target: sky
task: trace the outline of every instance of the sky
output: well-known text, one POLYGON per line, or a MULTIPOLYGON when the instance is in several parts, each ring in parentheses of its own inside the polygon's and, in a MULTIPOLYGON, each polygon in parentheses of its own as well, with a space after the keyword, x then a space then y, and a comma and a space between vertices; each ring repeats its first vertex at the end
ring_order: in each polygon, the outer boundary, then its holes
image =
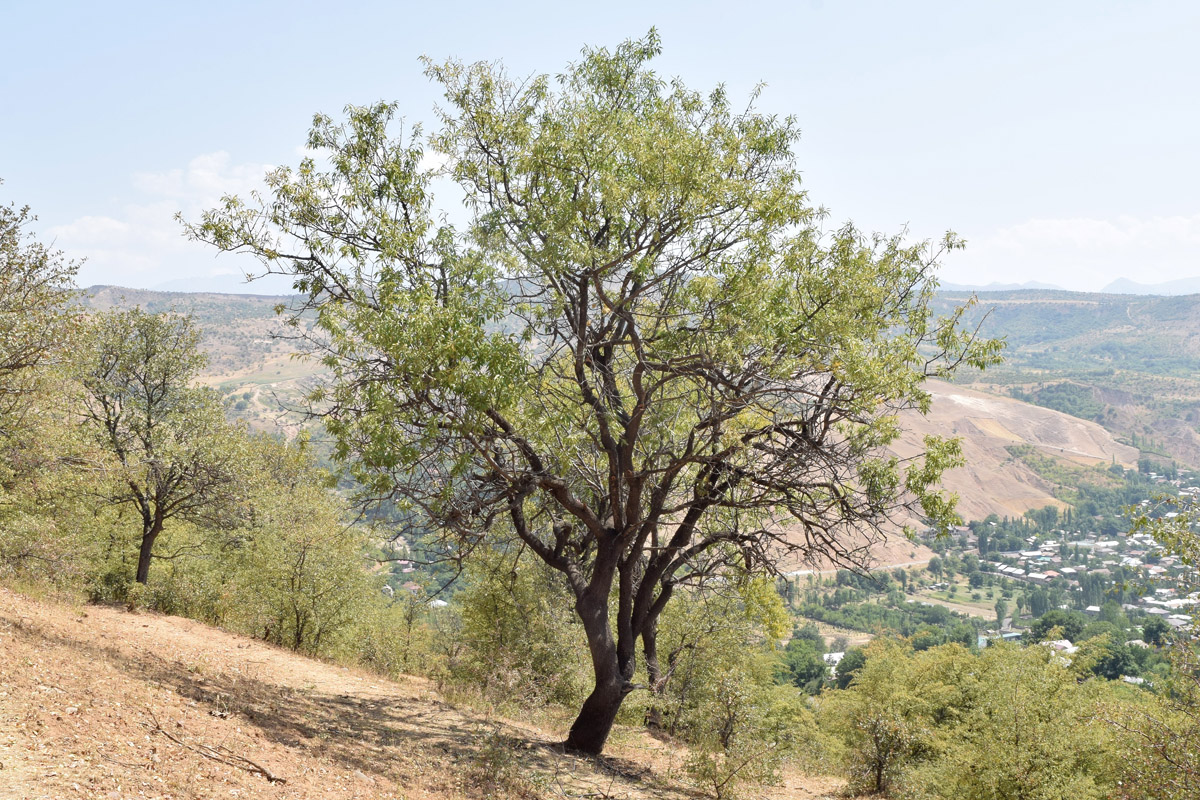
POLYGON ((313 113, 340 114, 345 105, 395 100, 407 123, 431 123, 439 94, 423 73, 420 58, 502 61, 513 74, 557 73, 587 46, 610 46, 657 28, 665 49, 654 68, 699 90, 723 83, 735 99, 765 83, 760 110, 795 116, 804 134, 796 151, 811 202, 865 229, 929 239, 954 229, 969 245, 943 262, 942 281, 963 284, 1042 282, 1079 290, 1099 290, 1118 277, 1149 283, 1200 276, 1200 46, 1200 2, 839 2, 369 3, 365 2, 45 3, 0 0, 0 202, 32 206, 37 236, 83 262, 77 282, 146 288, 217 288, 268 294, 288 288, 285 282, 243 284, 242 271, 256 264, 185 240, 175 216, 193 219, 227 193, 247 193, 272 165, 297 164, 313 113))

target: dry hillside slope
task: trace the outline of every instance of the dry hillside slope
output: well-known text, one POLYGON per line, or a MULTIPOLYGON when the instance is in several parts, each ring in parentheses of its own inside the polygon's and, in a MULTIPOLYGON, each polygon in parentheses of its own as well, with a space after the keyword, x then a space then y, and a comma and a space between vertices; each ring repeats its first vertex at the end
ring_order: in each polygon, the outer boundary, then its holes
POLYGON ((1109 432, 1099 425, 1060 412, 942 382, 930 382, 929 387, 934 399, 929 416, 912 415, 905 421, 908 431, 895 449, 899 456, 915 454, 923 437, 928 434, 961 436, 967 465, 947 473, 944 486, 960 496, 959 511, 965 519, 980 519, 991 513, 1013 516, 1050 504, 1060 505, 1050 493, 1050 486, 1023 464, 1013 460, 1006 448, 1015 444, 1030 444, 1049 455, 1087 465, 1114 462, 1130 468, 1135 466, 1139 451, 1116 441, 1109 432))
MULTIPOLYGON (((411 677, 398 682, 312 660, 186 619, 108 608, 35 601, 0 587, 0 798, 403 798, 419 800, 495 797, 689 798, 698 795, 679 783, 683 753, 633 729, 618 730, 608 758, 598 762, 560 754, 552 744, 561 736, 530 723, 497 719, 446 703, 428 681, 411 677)), ((837 781, 792 776, 765 796, 797 798, 835 797, 837 781)))

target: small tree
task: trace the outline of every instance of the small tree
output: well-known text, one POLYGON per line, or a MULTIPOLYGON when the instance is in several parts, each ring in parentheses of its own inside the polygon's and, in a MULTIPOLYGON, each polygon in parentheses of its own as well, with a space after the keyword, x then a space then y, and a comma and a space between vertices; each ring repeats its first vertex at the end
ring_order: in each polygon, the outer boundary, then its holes
POLYGON ((198 349, 198 334, 188 317, 149 314, 137 309, 98 314, 91 323, 90 348, 85 352, 81 378, 84 394, 84 418, 99 444, 114 461, 104 498, 112 505, 133 505, 141 524, 135 581, 147 583, 154 545, 168 520, 178 518, 211 523, 231 513, 242 484, 245 436, 225 423, 216 393, 190 385, 205 361, 198 349))
POLYGON ((24 568, 36 562, 61 576, 64 571, 63 555, 77 550, 63 543, 63 529, 64 505, 70 505, 61 488, 69 482, 60 466, 64 440, 71 436, 58 415, 41 412, 53 407, 59 388, 54 366, 69 349, 75 316, 69 304, 76 266, 32 237, 27 228, 34 219, 28 209, 6 205, 0 206, 0 568, 24 568))
POLYGON ((448 106, 430 143, 450 160, 444 172, 464 191, 472 217, 464 232, 437 222, 421 145, 388 136, 394 106, 351 109, 345 127, 318 115, 308 143, 330 157, 327 172, 311 160, 268 176, 271 197, 249 205, 233 197, 189 230, 223 250, 253 253, 268 271, 293 276, 317 327, 308 341, 332 372, 333 382, 312 398, 362 484, 420 509, 457 559, 491 536, 518 540, 563 577, 586 634, 595 683, 566 739, 570 749, 599 754, 633 681, 639 643, 653 684, 660 680, 657 622, 676 590, 722 572, 729 564, 769 571, 785 557, 855 564, 896 516, 916 513, 940 525, 953 518, 953 503, 936 488, 942 471, 961 460, 957 442, 928 436, 923 454, 900 460, 885 449, 900 435, 899 413, 929 410, 925 378, 993 361, 1000 347, 959 328, 961 310, 941 320, 931 313, 936 261, 957 239, 911 246, 900 237, 866 236, 848 226, 829 233, 799 187, 794 121, 734 108, 722 89, 703 95, 659 78, 648 66, 660 47, 654 34, 610 50, 588 50, 555 81, 545 75, 515 82, 495 65, 428 64, 428 74, 444 86, 448 106))
MULTIPOLYGON (((1200 626, 1195 620, 1187 633, 1170 642, 1170 629, 1153 617, 1144 624, 1144 638, 1170 645, 1171 669, 1158 696, 1140 708, 1117 708, 1112 711, 1111 721, 1132 737, 1133 744, 1122 764, 1122 800, 1179 800, 1200 796, 1200 656, 1196 647, 1200 626)), ((1200 511, 1196 503, 1161 497, 1162 503, 1180 513, 1170 518, 1160 514, 1135 517, 1132 532, 1150 532, 1166 551, 1192 567, 1200 563, 1200 537, 1197 533, 1200 511)), ((1188 590, 1200 589, 1193 573, 1182 581, 1188 590)))
POLYGON ((969 656, 966 650, 955 645, 937 647, 916 654, 893 641, 877 640, 868 647, 866 661, 857 671, 854 681, 844 690, 823 696, 821 712, 827 727, 846 744, 846 764, 852 791, 887 793, 908 768, 935 755, 939 748, 940 733, 935 723, 949 715, 952 709, 962 704, 962 688, 958 679, 969 656))
POLYGON ((346 524, 343 506, 331 492, 331 478, 315 466, 311 453, 303 446, 289 445, 261 436, 252 440, 252 462, 259 473, 246 479, 250 487, 248 524, 234 531, 222 557, 233 608, 230 615, 240 627, 264 639, 309 653, 322 654, 334 651, 359 620, 369 601, 378 596, 378 583, 367 573, 364 559, 365 537, 362 531, 346 524))
POLYGON ((63 260, 62 255, 31 238, 26 229, 33 220, 28 208, 0 206, 0 437, 6 436, 17 420, 20 403, 29 395, 35 370, 65 343, 72 328, 73 315, 65 307, 71 296, 77 264, 63 260))

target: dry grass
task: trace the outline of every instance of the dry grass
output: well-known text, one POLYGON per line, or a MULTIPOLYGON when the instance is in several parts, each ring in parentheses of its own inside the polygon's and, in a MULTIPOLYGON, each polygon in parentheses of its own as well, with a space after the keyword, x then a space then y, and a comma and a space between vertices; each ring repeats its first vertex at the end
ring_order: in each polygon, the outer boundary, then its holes
MULTIPOLYGON (((498 718, 447 703, 429 682, 415 677, 391 682, 368 673, 317 661, 180 618, 39 600, 0 588, 0 798, 404 798, 408 800, 510 797, 685 798, 698 796, 682 778, 683 751, 635 729, 619 729, 604 760, 563 755, 554 746, 562 731, 545 730, 538 720, 520 721, 498 718)), ((837 781, 788 775, 783 785, 757 795, 773 797, 833 797, 841 788, 837 781)))

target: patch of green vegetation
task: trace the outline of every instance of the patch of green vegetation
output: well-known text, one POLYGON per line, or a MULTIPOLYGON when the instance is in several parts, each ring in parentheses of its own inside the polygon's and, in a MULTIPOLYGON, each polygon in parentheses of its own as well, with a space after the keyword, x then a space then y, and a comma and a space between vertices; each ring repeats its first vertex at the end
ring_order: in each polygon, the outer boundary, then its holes
POLYGON ((1103 419, 1107 406, 1096 399, 1091 388, 1070 382, 1063 382, 1039 388, 1027 393, 1017 388, 1010 389, 1010 393, 1015 399, 1045 407, 1080 418, 1098 422, 1103 419))

